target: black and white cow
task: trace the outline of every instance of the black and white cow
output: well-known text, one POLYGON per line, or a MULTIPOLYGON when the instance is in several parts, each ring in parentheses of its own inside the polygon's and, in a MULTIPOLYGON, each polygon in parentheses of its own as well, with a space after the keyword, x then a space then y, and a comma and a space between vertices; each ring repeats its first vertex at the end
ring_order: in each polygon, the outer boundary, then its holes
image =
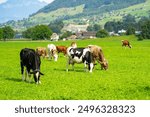
POLYGON ((68 71, 68 65, 72 64, 73 70, 74 68, 74 64, 76 63, 81 64, 79 63, 84 63, 85 71, 86 69, 87 64, 88 66, 88 68, 91 73, 92 71, 94 66, 93 63, 93 58, 91 53, 89 49, 87 48, 78 48, 68 47, 67 49, 67 53, 68 59, 67 64, 66 71, 68 71))
POLYGON ((45 75, 41 73, 40 70, 40 63, 41 65, 40 57, 36 51, 35 53, 35 50, 27 48, 25 48, 21 50, 20 55, 20 61, 21 69, 22 79, 23 81, 26 80, 27 76, 29 79, 29 83, 30 81, 31 74, 33 74, 35 82, 37 83, 35 84, 39 84, 41 83, 40 80, 40 75, 45 75), (24 75, 24 67, 26 67, 26 71, 24 75), (32 69, 32 73, 31 71, 32 69))

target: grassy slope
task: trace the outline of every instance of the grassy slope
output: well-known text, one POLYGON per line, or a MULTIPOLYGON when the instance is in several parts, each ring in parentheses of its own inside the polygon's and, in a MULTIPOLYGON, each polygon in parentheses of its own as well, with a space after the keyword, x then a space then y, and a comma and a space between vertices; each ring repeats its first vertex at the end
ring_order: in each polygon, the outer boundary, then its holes
POLYGON ((49 21, 53 21, 59 17, 66 16, 72 16, 83 12, 83 9, 84 5, 80 5, 80 6, 69 8, 63 8, 47 13, 40 13, 35 15, 30 18, 31 23, 32 22, 36 22, 43 23, 44 22, 48 24, 51 22, 49 21))
POLYGON ((143 3, 136 5, 130 6, 130 7, 119 10, 114 11, 113 10, 111 14, 109 13, 105 13, 103 14, 104 18, 100 21, 100 24, 104 25, 107 21, 120 20, 122 19, 122 17, 128 14, 134 15, 138 20, 138 17, 145 16, 149 16, 150 10, 150 0, 148 0, 144 3, 143 3))
MULTIPOLYGON (((41 79, 42 85, 35 85, 34 82, 30 84, 31 83, 22 82, 21 79, 19 60, 19 55, 20 49, 26 47, 35 48, 38 46, 42 46, 46 47, 49 42, 0 42, 0 46, 1 50, 0 57, 0 99, 150 99, 150 77, 149 68, 150 64, 149 60, 150 56, 150 41, 147 40, 143 41, 136 41, 136 38, 133 36, 128 36, 124 37, 111 37, 107 39, 82 40, 78 40, 77 43, 79 47, 84 47, 89 44, 93 44, 100 45, 103 49, 105 56, 109 62, 109 71, 101 71, 99 65, 96 66, 92 74, 83 71, 83 64, 75 65, 75 71, 71 71, 71 65, 68 74, 65 70, 66 66, 66 59, 61 53, 58 62, 50 61, 42 59, 41 71, 45 74, 41 79), (121 47, 121 39, 129 39, 133 47, 132 49, 126 48, 126 49, 121 47)), ((69 46, 72 41, 67 41, 63 42, 53 42, 54 44, 59 45, 64 45, 69 46)))

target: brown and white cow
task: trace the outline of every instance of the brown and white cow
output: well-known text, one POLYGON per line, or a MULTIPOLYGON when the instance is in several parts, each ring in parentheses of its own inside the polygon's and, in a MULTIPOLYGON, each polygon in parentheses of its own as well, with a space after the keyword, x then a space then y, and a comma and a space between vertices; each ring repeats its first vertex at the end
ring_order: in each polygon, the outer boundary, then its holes
POLYGON ((47 57, 47 51, 45 47, 38 47, 37 46, 36 51, 39 55, 40 56, 44 57, 43 58, 47 57))
POLYGON ((125 46, 125 47, 128 46, 129 48, 133 48, 132 47, 129 42, 128 40, 122 40, 122 47, 125 46))
POLYGON ((100 63, 101 67, 101 69, 107 70, 108 68, 108 62, 105 58, 103 53, 102 48, 96 45, 88 45, 88 47, 90 50, 93 56, 93 60, 94 62, 93 61, 94 65, 96 60, 98 63, 100 63))

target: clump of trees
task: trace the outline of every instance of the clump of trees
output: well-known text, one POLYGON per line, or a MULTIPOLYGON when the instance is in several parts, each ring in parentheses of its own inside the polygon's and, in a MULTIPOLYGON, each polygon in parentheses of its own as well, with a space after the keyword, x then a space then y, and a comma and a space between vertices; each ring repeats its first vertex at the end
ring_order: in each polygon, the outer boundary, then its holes
POLYGON ((10 26, 6 26, 2 28, 0 28, 0 39, 4 39, 4 42, 6 39, 10 39, 14 38, 15 34, 15 32, 10 26))
POLYGON ((100 25, 96 24, 92 25, 90 25, 87 27, 87 31, 96 31, 96 32, 102 29, 100 25))
POLYGON ((138 36, 140 40, 145 39, 150 39, 150 18, 146 17, 140 17, 142 18, 138 21, 135 20, 135 16, 133 16, 129 14, 129 15, 123 17, 122 21, 113 21, 107 22, 104 26, 105 29, 110 32, 114 31, 117 32, 118 30, 125 29, 127 31, 126 34, 129 35, 135 34, 135 31, 141 31, 141 34, 137 35, 138 36))
POLYGON ((37 25, 37 26, 29 28, 25 31, 22 33, 24 38, 27 38, 35 40, 42 40, 49 39, 52 34, 52 30, 46 25, 37 25))
POLYGON ((60 33, 59 34, 61 33, 61 29, 64 27, 64 23, 61 21, 57 20, 53 22, 52 22, 48 25, 51 30, 56 33, 60 33))
POLYGON ((99 30, 96 34, 96 37, 103 38, 110 36, 109 35, 109 34, 105 29, 101 29, 103 30, 99 30))
POLYGON ((150 39, 150 20, 146 20, 148 21, 143 22, 141 26, 141 34, 137 37, 139 37, 139 40, 148 39, 150 39))
POLYGON ((68 37, 72 35, 72 32, 68 31, 64 32, 60 38, 63 39, 68 37))

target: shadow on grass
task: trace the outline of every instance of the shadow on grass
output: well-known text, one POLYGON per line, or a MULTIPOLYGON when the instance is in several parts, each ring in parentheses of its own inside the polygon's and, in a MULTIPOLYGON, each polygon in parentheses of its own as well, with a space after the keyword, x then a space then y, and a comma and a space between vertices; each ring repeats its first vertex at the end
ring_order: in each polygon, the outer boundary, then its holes
MULTIPOLYGON (((83 70, 85 69, 73 69, 75 70, 71 69, 68 69, 68 72, 87 72, 85 71, 83 70)), ((54 70, 58 71, 62 71, 67 73, 66 69, 61 69, 55 68, 54 70)))
MULTIPOLYGON (((27 81, 22 81, 22 79, 10 78, 5 78, 5 80, 10 81, 17 82, 21 82, 30 83, 27 81)), ((31 81, 30 84, 34 84, 36 82, 31 81)))

